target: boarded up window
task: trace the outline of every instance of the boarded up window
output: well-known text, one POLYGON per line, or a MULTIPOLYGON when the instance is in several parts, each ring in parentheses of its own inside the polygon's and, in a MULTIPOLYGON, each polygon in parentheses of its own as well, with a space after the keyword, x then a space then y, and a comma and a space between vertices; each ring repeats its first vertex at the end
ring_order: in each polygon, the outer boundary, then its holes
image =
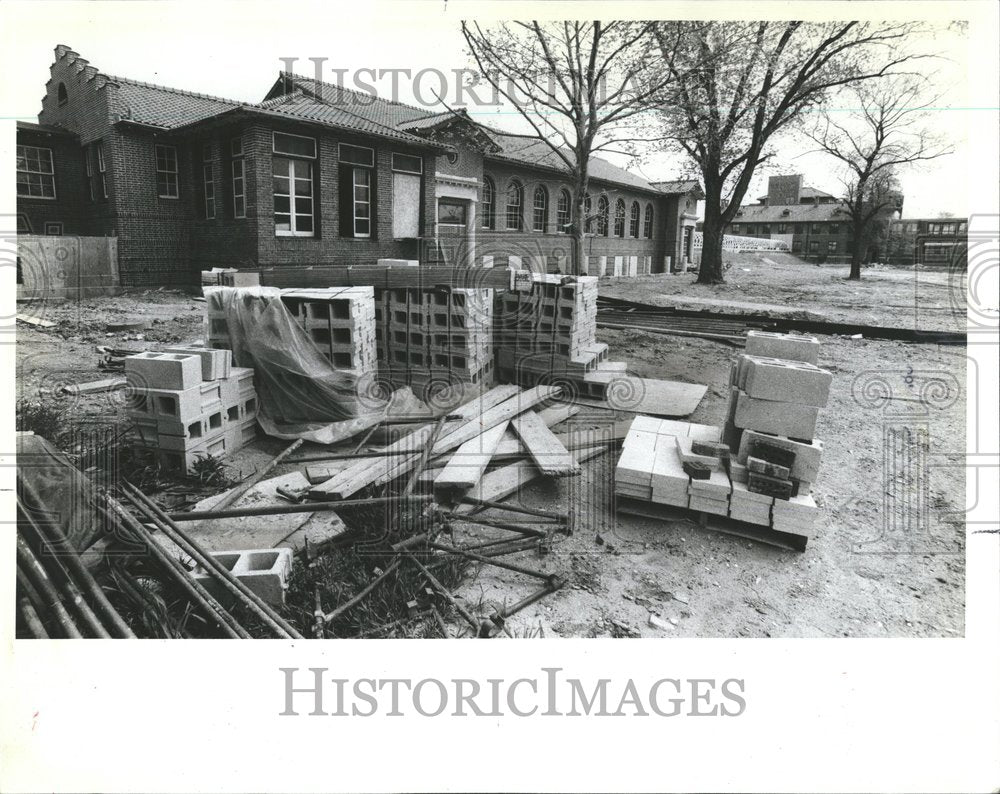
POLYGON ((420 201, 421 193, 421 176, 403 173, 393 173, 393 237, 398 238, 414 238, 419 236, 420 201))

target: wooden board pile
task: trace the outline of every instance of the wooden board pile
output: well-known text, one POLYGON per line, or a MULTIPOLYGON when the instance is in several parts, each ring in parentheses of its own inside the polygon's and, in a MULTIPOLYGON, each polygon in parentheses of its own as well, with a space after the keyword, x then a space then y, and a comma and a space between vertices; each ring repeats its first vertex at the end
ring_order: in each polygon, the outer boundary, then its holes
POLYGON ((819 511, 810 491, 817 478, 823 443, 813 437, 819 409, 827 404, 832 375, 816 365, 819 343, 815 338, 751 331, 748 335, 748 352, 734 360, 730 379, 731 391, 725 426, 715 427, 642 416, 636 417, 625 440, 616 471, 615 493, 626 499, 687 509, 702 514, 721 516, 791 535, 808 536, 815 528, 819 511))
POLYGON ((557 437, 548 427, 567 417, 574 409, 563 406, 541 407, 559 396, 559 387, 541 386, 523 390, 512 384, 493 388, 435 422, 417 426, 397 441, 383 448, 348 459, 307 467, 306 476, 312 485, 305 496, 311 500, 346 500, 370 486, 384 485, 417 469, 426 469, 422 481, 433 484, 435 492, 451 501, 470 494, 484 499, 497 499, 513 493, 519 485, 535 476, 571 476, 579 473, 579 461, 601 451, 601 446, 569 450, 566 445, 577 446, 570 439, 557 437), (486 473, 498 455, 515 462, 486 473))

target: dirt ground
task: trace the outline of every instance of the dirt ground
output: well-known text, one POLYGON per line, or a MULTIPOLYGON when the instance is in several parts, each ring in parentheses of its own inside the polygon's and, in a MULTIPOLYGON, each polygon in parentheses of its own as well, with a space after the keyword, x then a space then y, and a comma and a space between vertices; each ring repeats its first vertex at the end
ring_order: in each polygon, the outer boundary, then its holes
MULTIPOLYGON (((824 515, 805 553, 797 554, 709 531, 686 521, 654 521, 614 513, 611 494, 615 453, 586 462, 582 477, 532 484, 519 496, 525 504, 564 510, 572 503, 577 514, 577 531, 542 557, 530 551, 508 558, 532 568, 567 574, 567 586, 521 612, 508 623, 514 636, 612 637, 639 636, 718 637, 751 636, 959 636, 964 633, 964 471, 960 468, 910 468, 900 464, 919 450, 914 440, 926 432, 934 461, 962 451, 965 426, 965 351, 961 348, 824 337, 820 363, 835 374, 830 403, 821 413, 817 436, 826 443, 823 464, 813 493, 824 515), (890 456, 887 443, 905 446, 890 456)), ((18 325, 18 397, 37 400, 39 389, 109 377, 97 368, 99 345, 138 350, 200 338, 203 305, 188 295, 161 290, 33 309, 29 312, 59 323, 50 330, 18 325), (146 330, 109 334, 106 322, 149 321, 146 330)), ((903 326, 909 273, 865 272, 862 284, 841 284, 838 270, 801 265, 797 282, 791 264, 758 262, 758 279, 741 275, 743 264, 731 267, 722 288, 692 286, 693 275, 648 277, 633 284, 602 282, 602 293, 656 302, 696 298, 761 303, 822 314, 830 319, 903 326), (825 284, 832 297, 828 305, 821 298, 825 284)), ((723 419, 729 361, 738 349, 711 341, 604 329, 598 336, 611 347, 611 358, 627 361, 633 374, 707 384, 708 393, 690 420, 718 425, 723 419)), ((538 582, 517 573, 484 568, 472 572, 459 594, 473 606, 512 604, 536 589, 538 582)), ((63 415, 70 423, 122 421, 121 396, 95 395, 61 400, 63 415)), ((284 445, 262 438, 233 463, 244 477, 284 445)), ((945 274, 927 274, 936 296, 924 309, 947 304, 945 274)), ((576 420, 602 422, 615 416, 589 409, 576 420)), ((947 328, 943 310, 920 327, 947 328)), ((491 535, 467 525, 458 529, 459 537, 491 535)))
POLYGON ((674 305, 687 308, 756 311, 769 315, 927 330, 964 331, 966 326, 965 273, 882 266, 863 268, 861 281, 847 281, 848 267, 806 264, 789 253, 726 253, 724 263, 729 265, 722 285, 698 285, 694 274, 656 275, 634 278, 601 278, 601 295, 667 306, 674 305))

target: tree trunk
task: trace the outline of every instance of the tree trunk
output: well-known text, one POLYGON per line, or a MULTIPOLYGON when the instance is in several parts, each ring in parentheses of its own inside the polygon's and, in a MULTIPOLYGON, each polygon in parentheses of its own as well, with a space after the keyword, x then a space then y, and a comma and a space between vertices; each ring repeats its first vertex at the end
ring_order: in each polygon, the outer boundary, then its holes
POLYGON ((853 235, 854 241, 851 254, 851 266, 848 280, 861 280, 861 268, 862 254, 865 244, 866 246, 863 224, 856 220, 853 223, 853 235))
POLYGON ((589 270, 585 246, 586 224, 586 196, 588 185, 588 175, 586 170, 581 170, 577 175, 574 212, 575 216, 572 223, 572 273, 578 275, 589 275, 589 270))
POLYGON ((705 179, 705 216, 703 224, 703 244, 697 282, 701 284, 716 284, 724 282, 722 271, 722 246, 724 225, 722 217, 721 204, 721 185, 712 180, 705 179))

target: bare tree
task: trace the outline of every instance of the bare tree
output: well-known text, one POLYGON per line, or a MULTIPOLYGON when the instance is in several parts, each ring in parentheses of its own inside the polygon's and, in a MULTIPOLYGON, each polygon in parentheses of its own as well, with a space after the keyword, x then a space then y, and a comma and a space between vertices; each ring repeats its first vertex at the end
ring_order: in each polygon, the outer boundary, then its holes
POLYGON ((662 59, 662 68, 672 76, 668 100, 660 107, 668 136, 698 165, 706 195, 702 257, 698 282, 717 283, 722 281, 722 232, 738 210, 757 167, 774 154, 768 147, 774 136, 800 121, 806 112, 823 102, 832 90, 874 79, 898 70, 920 56, 906 51, 905 42, 917 28, 917 23, 837 22, 817 24, 794 21, 685 23, 684 35, 677 36, 676 23, 662 29, 658 23, 653 30, 662 59))
MULTIPOLYGON (((655 45, 650 35, 653 23, 583 21, 533 22, 503 22, 485 29, 475 22, 462 21, 462 32, 482 77, 522 115, 534 133, 530 136, 550 147, 555 165, 565 172, 573 187, 571 230, 573 242, 572 273, 587 274, 584 240, 588 222, 586 206, 590 157, 602 151, 630 152, 637 140, 627 121, 645 110, 672 77, 665 69, 651 79, 646 72, 655 45)), ((670 25, 663 25, 659 36, 664 40, 670 40, 670 25)))
POLYGON ((854 243, 851 254, 850 280, 860 279, 862 259, 879 228, 900 203, 897 175, 902 167, 950 154, 953 150, 926 128, 927 109, 937 103, 938 97, 927 97, 925 81, 910 78, 874 81, 855 86, 848 92, 851 114, 842 121, 839 114, 826 113, 816 128, 806 133, 822 151, 839 161, 845 171, 843 203, 850 217, 854 243))

